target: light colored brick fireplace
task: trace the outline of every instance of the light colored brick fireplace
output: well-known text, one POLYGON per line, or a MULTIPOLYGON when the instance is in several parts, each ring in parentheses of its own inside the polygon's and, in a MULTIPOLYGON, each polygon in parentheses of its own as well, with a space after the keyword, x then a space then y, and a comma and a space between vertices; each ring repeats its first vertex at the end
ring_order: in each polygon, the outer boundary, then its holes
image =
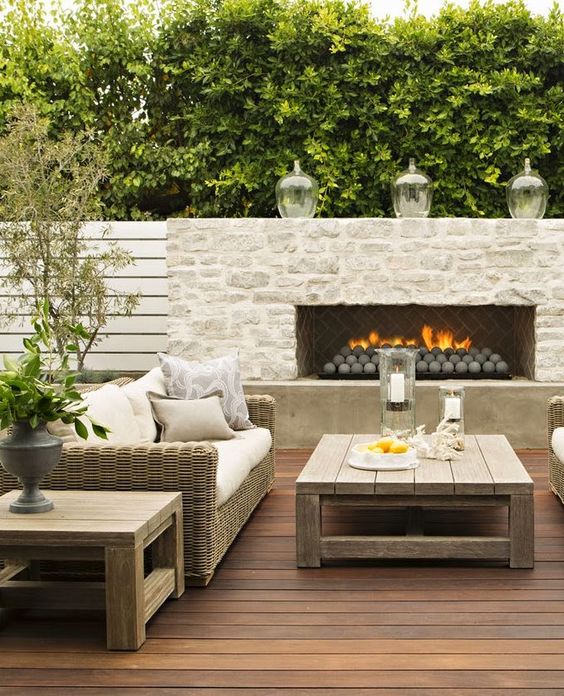
POLYGON ((251 380, 292 380, 303 375, 304 346, 300 341, 299 311, 312 307, 339 307, 341 311, 362 306, 425 306, 436 309, 444 306, 510 308, 518 318, 513 340, 524 355, 521 375, 540 382, 564 381, 564 220, 388 219, 177 219, 168 221, 169 324, 169 351, 193 359, 201 359, 239 348, 243 378, 251 380))

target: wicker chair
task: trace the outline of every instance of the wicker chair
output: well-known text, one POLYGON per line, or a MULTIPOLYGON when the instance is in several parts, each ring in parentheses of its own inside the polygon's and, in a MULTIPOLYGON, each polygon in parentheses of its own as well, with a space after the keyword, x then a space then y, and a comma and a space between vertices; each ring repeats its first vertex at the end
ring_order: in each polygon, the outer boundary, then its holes
MULTIPOLYGON (((255 508, 272 486, 274 478, 274 452, 275 400, 269 396, 252 395, 246 398, 251 421, 256 425, 270 429, 273 439, 273 444, 268 454, 249 474, 235 494, 219 508, 216 503, 216 471, 218 456, 217 449, 207 442, 167 443, 153 443, 133 446, 73 444, 65 443, 61 460, 50 476, 42 482, 43 489, 181 491, 183 500, 185 571, 187 582, 192 585, 206 585, 212 577, 216 567, 255 508)), ((2 494, 18 486, 18 481, 0 467, 0 489, 2 494)), ((127 380, 119 380, 123 385, 127 380)))
POLYGON ((557 457, 552 448, 552 435, 554 430, 559 427, 564 427, 564 397, 558 396, 548 399, 548 437, 549 459, 549 484, 551 489, 560 499, 564 504, 564 463, 557 457))

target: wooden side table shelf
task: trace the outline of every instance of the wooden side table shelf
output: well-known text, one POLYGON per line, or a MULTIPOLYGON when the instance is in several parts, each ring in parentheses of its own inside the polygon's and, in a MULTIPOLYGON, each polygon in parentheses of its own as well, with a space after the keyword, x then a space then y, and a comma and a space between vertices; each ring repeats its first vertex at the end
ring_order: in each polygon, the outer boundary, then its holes
POLYGON ((106 608, 107 648, 117 650, 137 650, 145 640, 145 624, 168 597, 179 598, 184 592, 182 501, 180 493, 156 492, 45 491, 56 507, 50 512, 33 515, 9 513, 9 504, 21 491, 12 491, 0 497, 0 559, 5 559, 5 567, 0 572, 0 607, 39 607, 42 600, 51 608, 72 608, 73 604, 81 608, 106 608), (42 582, 35 571, 38 560, 105 560, 105 583, 78 582, 42 582), (153 571, 144 577, 144 550, 151 546, 153 571), (32 580, 13 579, 25 570, 31 573, 32 580))

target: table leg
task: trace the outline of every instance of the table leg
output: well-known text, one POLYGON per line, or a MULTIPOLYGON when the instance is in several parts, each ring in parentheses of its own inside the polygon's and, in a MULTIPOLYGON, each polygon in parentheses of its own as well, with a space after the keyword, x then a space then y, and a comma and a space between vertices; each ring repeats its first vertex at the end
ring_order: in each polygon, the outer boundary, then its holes
POLYGON ((108 649, 121 650, 137 650, 145 640, 144 577, 143 544, 134 547, 106 547, 105 552, 106 588, 106 607, 107 645, 108 649))
POLYGON ((511 495, 510 502, 509 523, 510 545, 510 567, 515 568, 532 568, 534 565, 534 502, 533 493, 522 495, 511 495))
POLYGON ((321 567, 320 554, 321 515, 319 495, 309 494, 296 494, 296 540, 297 562, 298 567, 321 567))
POLYGON ((170 596, 174 598, 180 597, 183 593, 185 589, 184 564, 183 534, 182 517, 181 511, 175 511, 172 516, 172 523, 153 543, 151 547, 153 564, 153 568, 165 567, 166 568, 174 568, 175 572, 175 588, 170 596))

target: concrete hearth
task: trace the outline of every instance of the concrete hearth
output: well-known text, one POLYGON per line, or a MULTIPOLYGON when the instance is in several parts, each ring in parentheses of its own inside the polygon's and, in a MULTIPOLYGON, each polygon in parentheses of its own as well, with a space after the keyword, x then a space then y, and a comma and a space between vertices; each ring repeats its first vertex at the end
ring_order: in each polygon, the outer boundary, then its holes
MULTIPOLYGON (((380 420, 379 381, 328 381, 300 379, 288 381, 244 382, 246 394, 270 394, 277 399, 277 446, 282 447, 315 447, 323 433, 378 432, 380 420)), ((504 433, 515 448, 547 448, 546 402, 551 396, 564 394, 564 382, 544 384, 521 380, 498 382, 486 380, 482 381, 460 380, 455 383, 465 385, 465 431, 471 434, 504 433)), ((438 387, 448 381, 417 382, 416 391, 416 407, 417 425, 425 423, 427 432, 433 432, 438 422, 438 387)))

